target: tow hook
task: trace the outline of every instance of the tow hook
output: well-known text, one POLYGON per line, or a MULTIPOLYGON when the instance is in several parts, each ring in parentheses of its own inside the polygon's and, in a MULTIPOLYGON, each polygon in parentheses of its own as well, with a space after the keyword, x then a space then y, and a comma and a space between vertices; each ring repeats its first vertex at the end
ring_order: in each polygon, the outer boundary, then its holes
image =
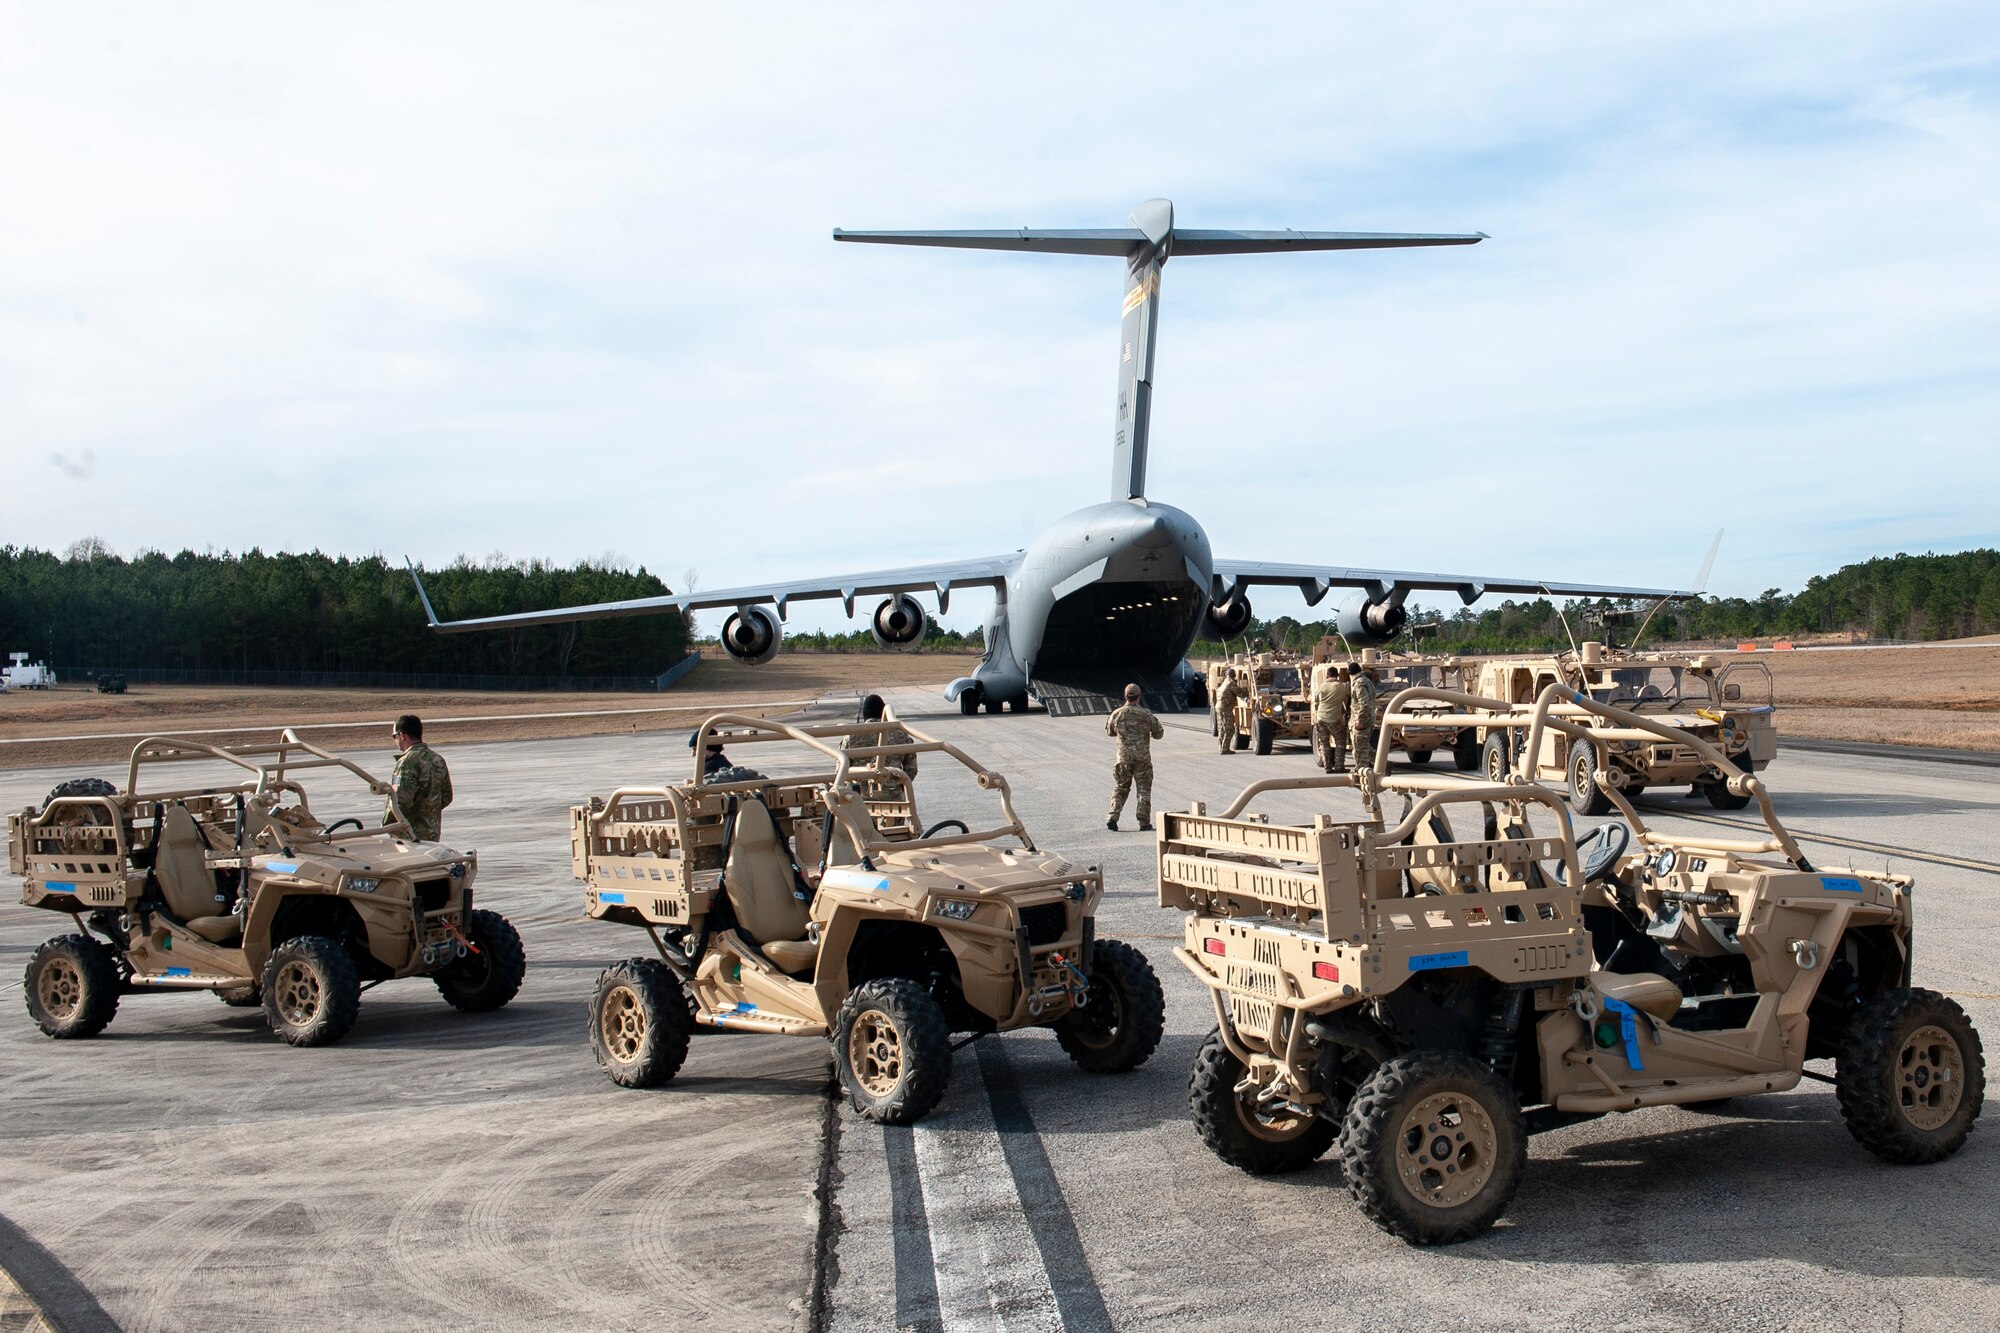
POLYGON ((1815 939, 1795 939, 1790 942, 1790 948, 1797 966, 1801 971, 1811 971, 1816 968, 1818 960, 1818 944, 1815 939))

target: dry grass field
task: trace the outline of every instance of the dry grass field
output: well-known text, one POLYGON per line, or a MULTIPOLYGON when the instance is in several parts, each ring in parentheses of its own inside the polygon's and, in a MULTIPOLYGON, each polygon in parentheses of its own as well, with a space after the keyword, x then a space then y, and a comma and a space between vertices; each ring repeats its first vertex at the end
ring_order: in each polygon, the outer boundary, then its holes
POLYGON ((727 658, 707 659, 674 687, 660 694, 536 693, 255 688, 212 686, 133 686, 125 695, 99 695, 85 688, 0 694, 0 769, 111 761, 129 756, 137 735, 199 734, 218 741, 269 735, 282 726, 302 727, 307 739, 344 748, 386 748, 390 719, 407 710, 426 718, 427 739, 445 743, 685 730, 703 716, 726 708, 763 716, 790 712, 819 696, 899 686, 943 684, 970 671, 977 658, 968 655, 783 653, 765 666, 748 667, 727 658))
MULTIPOLYGON (((750 668, 725 658, 710 659, 665 694, 432 692, 169 686, 136 686, 124 696, 101 696, 80 688, 0 695, 0 769, 114 761, 129 755, 135 735, 205 733, 222 740, 268 734, 282 726, 311 727, 308 738, 350 748, 385 747, 389 720, 406 709, 421 714, 440 744, 685 729, 705 714, 728 708, 768 716, 792 711, 815 698, 899 686, 941 686, 972 668, 971 655, 782 653, 768 665, 750 668)), ((1941 647, 1806 649, 1753 655, 1772 670, 1782 736, 2000 751, 2000 636, 1941 647)))

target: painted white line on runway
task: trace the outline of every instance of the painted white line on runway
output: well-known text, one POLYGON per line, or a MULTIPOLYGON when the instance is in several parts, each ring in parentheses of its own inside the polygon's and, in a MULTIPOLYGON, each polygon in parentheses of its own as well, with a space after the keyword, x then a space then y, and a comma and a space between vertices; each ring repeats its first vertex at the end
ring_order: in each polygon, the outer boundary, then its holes
POLYGON ((998 1329, 1061 1333, 1064 1327, 1048 1275, 1027 1222, 982 1082, 976 1102, 946 1125, 933 1118, 915 1126, 913 1140, 935 1268, 940 1324, 945 1333, 998 1329))
MULTIPOLYGON (((426 726, 453 724, 618 716, 684 712, 715 713, 811 705, 818 696, 811 698, 755 701, 721 706, 690 704, 636 708, 426 718, 426 726)), ((29 744, 77 741, 144 739, 155 737, 188 737, 252 733, 281 730, 279 723, 220 728, 159 730, 131 732, 0 738, 0 744, 29 744)), ((301 732, 379 727, 391 721, 389 714, 367 721, 291 724, 290 729, 301 732)))

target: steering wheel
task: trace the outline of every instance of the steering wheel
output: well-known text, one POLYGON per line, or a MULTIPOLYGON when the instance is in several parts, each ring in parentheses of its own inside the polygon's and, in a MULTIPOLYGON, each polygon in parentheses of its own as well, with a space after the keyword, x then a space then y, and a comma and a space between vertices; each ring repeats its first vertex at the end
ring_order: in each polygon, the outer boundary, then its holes
POLYGON ((327 826, 322 831, 323 835, 330 836, 345 825, 352 824, 357 830, 363 827, 362 821, 357 817, 344 817, 327 826))
MULTIPOLYGON (((1621 821, 1599 826, 1577 842, 1576 849, 1585 884, 1595 882, 1608 872, 1629 846, 1631 835, 1630 827, 1621 821)), ((1567 862, 1558 862, 1556 869, 1556 881, 1566 884, 1567 862)))
POLYGON ((954 828, 961 834, 969 832, 968 827, 964 821, 957 819, 946 819, 932 825, 921 834, 922 838, 927 839, 946 829, 954 828))

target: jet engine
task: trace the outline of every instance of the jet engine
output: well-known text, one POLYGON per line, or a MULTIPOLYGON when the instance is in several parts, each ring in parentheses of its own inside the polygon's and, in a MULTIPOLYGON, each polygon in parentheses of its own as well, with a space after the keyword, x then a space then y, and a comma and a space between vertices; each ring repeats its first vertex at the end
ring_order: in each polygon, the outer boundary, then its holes
POLYGON ((762 606, 752 605, 740 609, 729 617, 723 626, 720 636, 723 647, 734 659, 759 666, 771 660, 777 653, 782 633, 779 623, 770 610, 762 606))
POLYGON ((1248 597, 1239 593, 1228 601, 1211 604, 1206 612, 1205 626, 1206 632, 1220 642, 1240 636, 1249 625, 1253 613, 1248 597))
POLYGON ((1370 602, 1365 592, 1355 592, 1337 611, 1335 623, 1339 632, 1350 644, 1372 646, 1384 644, 1396 637, 1406 624, 1407 614, 1400 595, 1393 593, 1378 602, 1370 602))
POLYGON ((914 598, 905 593, 884 600, 876 609, 871 620, 871 633, 878 646, 885 649, 904 650, 916 647, 922 640, 928 628, 928 616, 914 598))

